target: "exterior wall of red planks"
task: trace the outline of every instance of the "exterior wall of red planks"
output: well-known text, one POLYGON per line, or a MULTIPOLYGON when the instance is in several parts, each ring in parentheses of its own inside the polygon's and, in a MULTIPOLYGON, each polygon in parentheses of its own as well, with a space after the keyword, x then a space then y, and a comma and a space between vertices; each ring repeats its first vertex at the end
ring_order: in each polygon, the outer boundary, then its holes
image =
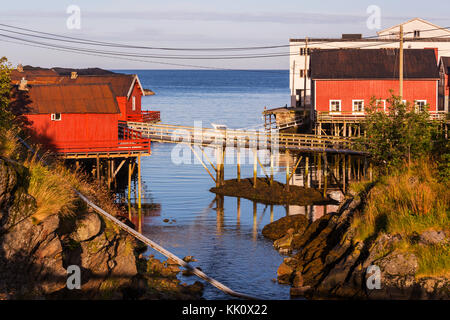
MULTIPOLYGON (((353 112, 353 100, 363 100, 366 107, 370 104, 372 97, 381 100, 385 100, 391 97, 390 89, 395 95, 399 94, 399 80, 315 80, 314 90, 315 102, 315 111, 330 112, 330 100, 341 100, 341 112, 353 112)), ((437 111, 438 87, 438 82, 435 78, 430 80, 404 80, 404 92, 403 99, 413 103, 417 100, 425 100, 429 107, 430 112, 437 111)))

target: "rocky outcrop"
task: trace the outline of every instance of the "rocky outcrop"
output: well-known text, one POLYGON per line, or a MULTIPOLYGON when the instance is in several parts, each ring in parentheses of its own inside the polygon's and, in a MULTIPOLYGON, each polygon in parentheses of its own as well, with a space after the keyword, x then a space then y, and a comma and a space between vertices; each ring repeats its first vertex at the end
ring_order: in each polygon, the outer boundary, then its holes
MULTIPOLYGON (((350 227, 354 213, 361 209, 364 203, 361 197, 347 198, 341 204, 337 212, 328 214, 310 224, 304 228, 298 228, 293 232, 288 223, 278 221, 268 226, 266 230, 285 230, 283 235, 279 233, 264 233, 270 238, 284 239, 282 243, 287 244, 286 239, 291 239, 289 248, 282 247, 287 252, 293 252, 292 256, 284 260, 277 273, 279 283, 291 284, 291 296, 305 296, 309 298, 324 297, 343 298, 382 299, 450 299, 450 279, 442 277, 415 277, 419 267, 417 258, 412 252, 404 252, 397 248, 396 243, 402 240, 402 236, 381 233, 374 239, 360 241, 355 237, 356 231, 350 227), (367 285, 373 280, 371 266, 379 267, 380 274, 380 287, 367 285)), ((417 237, 423 243, 440 243, 449 241, 444 232, 427 231, 417 237)), ((280 246, 276 240, 274 245, 278 250, 280 246)))
POLYGON ((0 299, 58 299, 62 298, 79 299, 197 299, 201 297, 203 286, 200 282, 190 286, 183 284, 176 277, 180 270, 169 261, 164 263, 154 258, 146 259, 142 254, 147 247, 91 210, 80 204, 77 216, 60 216, 56 212, 38 223, 31 218, 37 207, 34 198, 27 194, 27 173, 25 168, 0 158, 0 299), (68 267, 72 265, 78 266, 81 271, 81 290, 69 290, 66 285, 68 277, 68 267))

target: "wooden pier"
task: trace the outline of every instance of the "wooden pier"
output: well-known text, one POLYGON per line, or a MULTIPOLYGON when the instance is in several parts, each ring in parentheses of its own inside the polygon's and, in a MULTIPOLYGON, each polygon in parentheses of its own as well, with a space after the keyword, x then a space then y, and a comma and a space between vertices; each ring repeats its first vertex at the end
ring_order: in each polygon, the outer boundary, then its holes
POLYGON ((230 147, 254 149, 268 149, 272 150, 277 148, 279 151, 320 152, 343 154, 364 155, 364 152, 353 149, 354 140, 350 138, 337 137, 333 136, 321 136, 306 134, 294 134, 274 132, 256 131, 250 131, 227 129, 228 130, 164 124, 160 124, 136 122, 127 122, 127 127, 134 130, 142 133, 143 137, 150 139, 155 142, 176 143, 183 143, 191 145, 207 146, 212 147, 230 147))

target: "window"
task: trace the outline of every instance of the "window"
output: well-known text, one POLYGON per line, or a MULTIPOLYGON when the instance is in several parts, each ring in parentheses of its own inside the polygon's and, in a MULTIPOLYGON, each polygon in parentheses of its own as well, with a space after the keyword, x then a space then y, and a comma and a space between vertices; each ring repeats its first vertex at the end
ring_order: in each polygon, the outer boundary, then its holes
POLYGON ((311 51, 311 50, 310 48, 306 49, 304 48, 300 48, 300 52, 299 52, 301 56, 304 56, 305 55, 305 51, 307 55, 310 55, 311 51))
POLYGON ((415 103, 415 108, 417 112, 421 112, 425 111, 425 109, 427 102, 426 100, 416 100, 415 103))
POLYGON ((386 100, 376 100, 376 110, 379 111, 386 111, 386 100))
POLYGON ((51 116, 51 120, 54 121, 61 121, 61 113, 52 113, 51 116))
POLYGON ((341 100, 330 100, 330 112, 340 112, 341 110, 341 100))
POLYGON ((420 38, 420 30, 414 30, 414 38, 420 38))
POLYGON ((301 69, 300 71, 299 69, 300 78, 304 78, 305 76, 309 78, 310 74, 309 76, 309 70, 301 69))
POLYGON ((132 110, 135 111, 136 109, 136 97, 134 96, 132 96, 132 110))
POLYGON ((353 112, 360 112, 358 113, 364 112, 364 100, 353 100, 353 112))

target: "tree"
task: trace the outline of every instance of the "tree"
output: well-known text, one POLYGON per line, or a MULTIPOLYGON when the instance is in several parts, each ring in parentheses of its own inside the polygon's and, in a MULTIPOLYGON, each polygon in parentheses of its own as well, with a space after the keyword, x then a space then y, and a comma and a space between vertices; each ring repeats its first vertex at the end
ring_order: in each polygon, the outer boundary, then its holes
POLYGON ((417 110, 416 106, 407 102, 403 102, 400 97, 392 95, 387 101, 387 111, 381 110, 377 104, 377 100, 373 98, 368 108, 366 108, 367 116, 363 125, 365 133, 364 137, 359 138, 358 145, 365 151, 371 154, 374 163, 380 168, 388 170, 391 168, 400 166, 405 162, 411 163, 411 161, 428 155, 433 151, 434 146, 434 142, 438 134, 438 124, 430 120, 427 106, 422 110, 417 110))
POLYGON ((3 129, 10 129, 14 124, 14 117, 13 113, 9 109, 11 89, 11 81, 10 77, 11 73, 11 67, 6 57, 2 57, 0 60, 0 127, 3 129))

